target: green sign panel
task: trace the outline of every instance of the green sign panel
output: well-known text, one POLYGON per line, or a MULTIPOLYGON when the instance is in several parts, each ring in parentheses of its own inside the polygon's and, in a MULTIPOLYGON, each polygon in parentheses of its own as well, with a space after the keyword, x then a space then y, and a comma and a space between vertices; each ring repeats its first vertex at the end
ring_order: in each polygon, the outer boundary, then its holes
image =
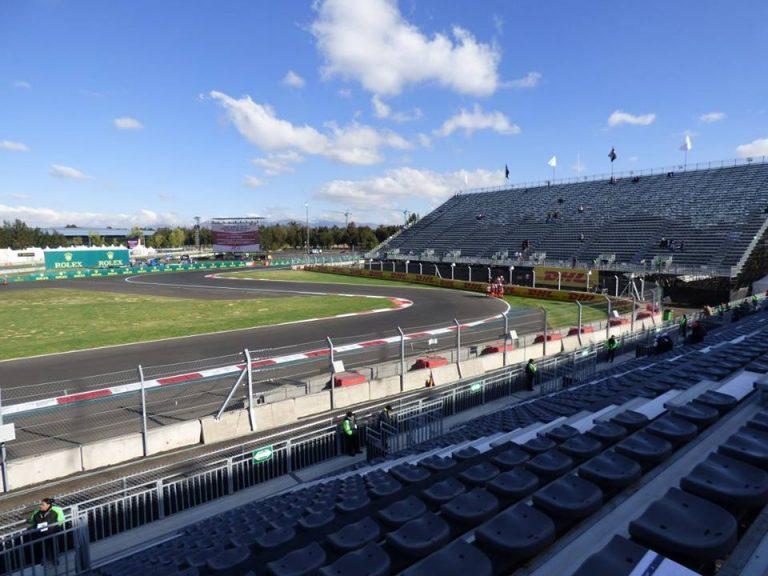
POLYGON ((481 390, 481 384, 479 383, 475 383, 471 385, 470 390, 472 392, 477 392, 481 390))
POLYGON ((252 452, 252 457, 254 462, 259 463, 267 461, 272 458, 274 453, 273 446, 269 446, 261 448, 252 452))
POLYGON ((61 272, 78 269, 108 269, 128 266, 130 262, 129 250, 124 248, 109 248, 107 249, 82 249, 60 250, 46 250, 44 254, 46 270, 61 272))

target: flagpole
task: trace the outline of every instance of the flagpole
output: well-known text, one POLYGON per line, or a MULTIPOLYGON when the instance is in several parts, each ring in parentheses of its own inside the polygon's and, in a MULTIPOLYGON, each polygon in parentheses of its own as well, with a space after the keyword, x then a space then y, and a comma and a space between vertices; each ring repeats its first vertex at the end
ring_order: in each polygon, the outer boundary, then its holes
POLYGON ((581 166, 580 165, 580 153, 577 153, 577 178, 580 177, 581 166))
POLYGON ((687 170, 687 156, 688 152, 687 145, 684 151, 684 170, 687 170))

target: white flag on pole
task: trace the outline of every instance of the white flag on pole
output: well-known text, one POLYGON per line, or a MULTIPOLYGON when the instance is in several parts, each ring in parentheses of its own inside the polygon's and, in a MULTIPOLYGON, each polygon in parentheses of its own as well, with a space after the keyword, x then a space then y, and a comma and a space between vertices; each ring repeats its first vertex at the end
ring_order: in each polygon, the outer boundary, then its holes
POLYGON ((692 143, 691 139, 689 135, 686 135, 684 140, 680 147, 681 152, 682 151, 690 151, 692 147, 692 143))
POLYGON ((548 165, 554 168, 557 166, 557 160, 556 156, 553 156, 549 159, 548 164, 548 165))

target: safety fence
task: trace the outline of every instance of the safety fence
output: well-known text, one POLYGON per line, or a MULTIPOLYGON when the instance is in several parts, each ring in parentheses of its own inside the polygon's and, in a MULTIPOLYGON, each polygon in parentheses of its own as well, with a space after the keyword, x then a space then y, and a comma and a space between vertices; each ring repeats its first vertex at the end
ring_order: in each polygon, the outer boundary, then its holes
POLYGON ((0 574, 18 576, 68 576, 78 574, 90 568, 91 564, 87 519, 80 516, 74 516, 61 525, 55 526, 35 526, 0 540, 0 574))
MULTIPOLYGON (((55 536, 67 535, 67 540, 48 539, 48 550, 35 545, 29 531, 24 528, 25 518, 21 511, 5 515, 0 531, 5 562, 17 562, 12 566, 55 566, 45 574, 68 575, 89 566, 88 543, 111 537, 339 456, 341 447, 338 422, 324 423, 303 426, 301 431, 276 434, 224 449, 229 455, 220 459, 200 460, 198 470, 143 480, 139 477, 122 479, 122 488, 90 498, 82 493, 59 499, 68 521, 63 532, 55 536)), ((527 387, 522 367, 516 366, 485 377, 463 381, 442 387, 422 390, 394 404, 394 419, 384 434, 376 416, 384 402, 366 406, 358 410, 362 439, 374 457, 413 448, 442 434, 444 418, 496 400, 510 397, 527 387)), ((589 349, 539 360, 541 381, 550 374, 579 374, 587 381, 602 345, 592 345, 589 349)), ((625 350, 675 329, 669 324, 656 329, 627 335, 623 344, 625 350)), ((540 381, 539 395, 547 395, 569 386, 578 384, 582 381, 561 379, 554 385, 540 381)))

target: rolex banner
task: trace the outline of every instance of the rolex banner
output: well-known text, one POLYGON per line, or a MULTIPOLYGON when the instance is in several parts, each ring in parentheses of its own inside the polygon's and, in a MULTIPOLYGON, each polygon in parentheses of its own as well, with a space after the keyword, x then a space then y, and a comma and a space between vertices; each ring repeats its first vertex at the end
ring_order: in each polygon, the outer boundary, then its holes
POLYGON ((129 250, 124 248, 93 249, 89 248, 73 248, 69 249, 53 249, 44 251, 45 266, 46 270, 60 271, 87 268, 91 269, 102 268, 115 268, 124 267, 130 265, 129 250))
MULTIPOLYGON (((558 288, 558 278, 562 289, 573 288, 584 289, 587 285, 587 280, 588 270, 580 268, 564 268, 544 266, 538 266, 534 268, 536 277, 536 286, 558 288)), ((599 285, 599 272, 594 269, 589 277, 589 286, 592 287, 599 285)))
POLYGON ((261 252, 260 237, 260 224, 258 220, 254 219, 231 219, 212 219, 211 226, 213 238, 213 252, 253 253, 252 252, 261 252))

